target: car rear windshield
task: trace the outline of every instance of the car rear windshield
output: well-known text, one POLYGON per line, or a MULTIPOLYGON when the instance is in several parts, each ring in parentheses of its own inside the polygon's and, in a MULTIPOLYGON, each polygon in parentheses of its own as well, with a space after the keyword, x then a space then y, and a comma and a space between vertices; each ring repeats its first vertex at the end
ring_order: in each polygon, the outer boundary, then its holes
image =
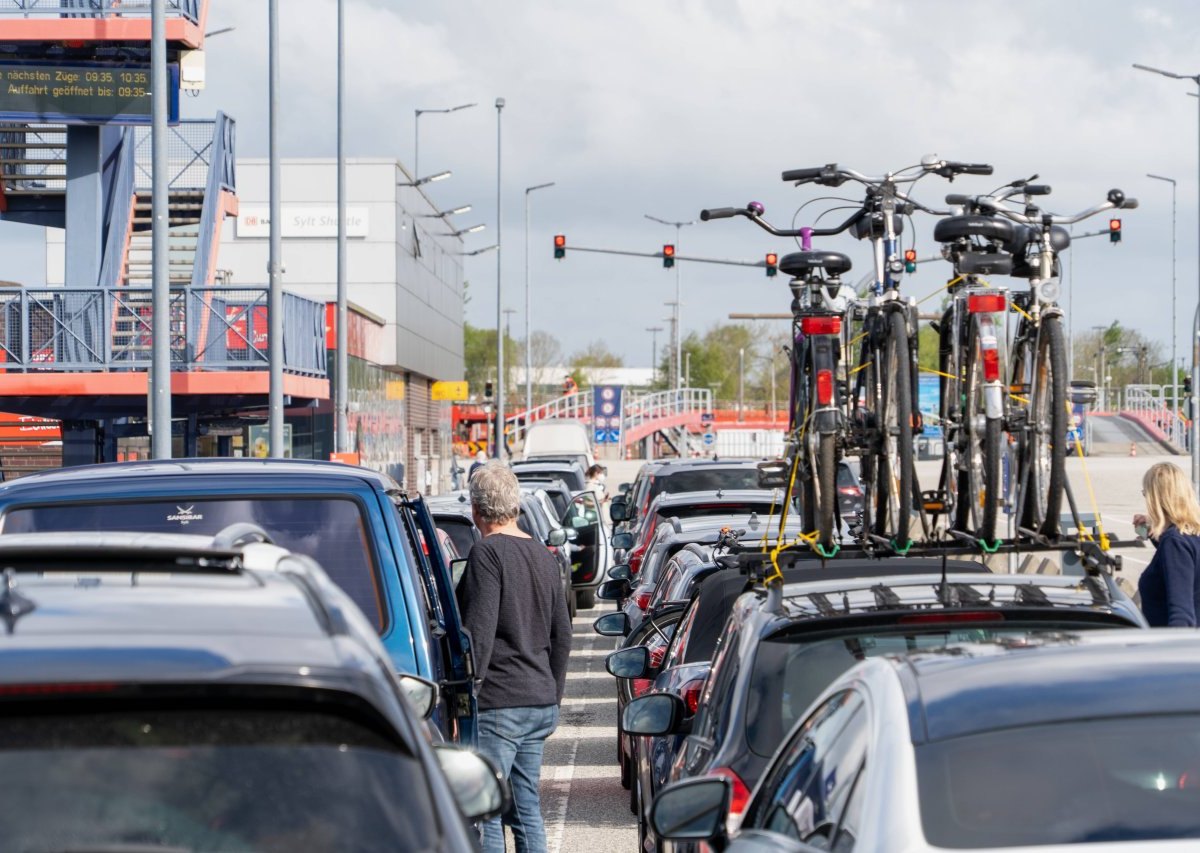
POLYGON ((1200 715, 1157 715, 1128 718, 1093 719, 983 733, 927 744, 916 749, 920 811, 926 840, 939 847, 960 849, 1200 838, 1200 715))
POLYGON ((214 709, 187 711, 119 711, 91 714, 4 718, 0 730, 0 817, 6 851, 114 850, 277 851, 362 851, 435 848, 438 826, 422 761, 370 729, 337 716, 307 712, 214 709))
POLYGON ((668 473, 664 472, 655 476, 650 488, 650 500, 662 492, 670 493, 743 490, 759 488, 757 468, 752 466, 724 469, 681 470, 668 473))
POLYGON ((444 516, 436 519, 437 526, 449 536, 460 556, 465 557, 470 551, 476 540, 476 535, 474 531, 472 522, 466 519, 457 519, 444 516))
POLYGON ((864 659, 885 655, 900 655, 967 642, 985 642, 1001 637, 1026 637, 1031 631, 1009 627, 965 627, 953 630, 932 626, 916 630, 871 630, 834 636, 795 635, 765 640, 758 645, 749 690, 747 710, 747 741, 754 752, 765 757, 771 756, 789 731, 823 690, 842 674, 864 659))
POLYGON ((5 515, 0 530, 3 534, 80 531, 118 531, 212 535, 237 522, 252 522, 262 527, 282 548, 314 557, 380 631, 385 627, 377 570, 367 536, 362 509, 354 500, 339 498, 257 497, 249 498, 217 498, 182 501, 140 501, 80 504, 63 503, 14 508, 5 515))

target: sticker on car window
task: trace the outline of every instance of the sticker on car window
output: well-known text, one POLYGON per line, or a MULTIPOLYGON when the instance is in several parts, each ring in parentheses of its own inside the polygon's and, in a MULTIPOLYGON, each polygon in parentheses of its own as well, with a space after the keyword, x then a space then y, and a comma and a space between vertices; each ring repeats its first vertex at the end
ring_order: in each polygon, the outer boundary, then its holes
POLYGON ((181 526, 186 526, 193 522, 202 521, 204 517, 203 513, 198 513, 194 511, 195 505, 184 507, 176 506, 176 512, 167 516, 167 521, 177 523, 181 526))

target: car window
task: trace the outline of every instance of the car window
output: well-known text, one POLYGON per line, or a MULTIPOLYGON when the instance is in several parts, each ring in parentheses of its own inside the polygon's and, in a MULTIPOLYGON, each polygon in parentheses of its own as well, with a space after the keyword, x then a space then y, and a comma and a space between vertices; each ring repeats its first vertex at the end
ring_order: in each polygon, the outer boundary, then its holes
POLYGON ((579 526, 595 525, 600 519, 600 513, 595 493, 590 492, 584 492, 574 497, 567 509, 561 514, 566 520, 566 526, 573 526, 574 519, 583 519, 579 526))
POLYGON ((882 655, 899 655, 922 650, 936 649, 964 642, 990 642, 1002 637, 1027 637, 1031 632, 1027 629, 978 627, 949 630, 932 624, 927 630, 900 629, 858 632, 822 637, 804 634, 765 639, 757 648, 747 701, 747 740, 752 750, 763 758, 773 755, 779 742, 829 684, 861 660, 882 655))
POLYGON ((727 716, 727 709, 732 697, 732 687, 740 670, 739 639, 739 621, 730 617, 725 624, 720 638, 717 642, 709 677, 703 691, 693 729, 699 737, 714 740, 727 716))
POLYGON ((654 608, 664 600, 665 589, 681 574, 681 556, 677 554, 667 561, 661 576, 656 582, 650 604, 650 608, 654 608))
MULTIPOLYGON (((1156 839, 1200 838, 1200 715, 1151 715, 1110 719, 1084 719, 1048 725, 1024 726, 953 738, 915 748, 921 823, 929 843, 939 847, 962 848, 1029 846, 1091 842, 1118 842, 1134 850, 1135 842, 1156 839)), ((1153 697, 1147 697, 1147 709, 1153 708, 1153 697)))
POLYGON ((473 528, 473 523, 466 519, 456 519, 443 516, 437 520, 438 527, 445 531, 453 543, 458 554, 463 556, 467 555, 477 540, 477 535, 473 528))
POLYGON ((113 710, 105 713, 6 717, 0 732, 0 821, 8 850, 178 849, 216 851, 374 850, 384 838, 413 849, 434 849, 440 844, 438 826, 422 762, 389 739, 349 719, 292 708, 277 711, 212 708, 201 710, 113 710), (380 795, 403 790, 404 797, 380 795))
POLYGON ((748 817, 748 825, 759 826, 827 850, 833 839, 834 831, 852 787, 866 750, 866 718, 861 698, 854 691, 841 691, 823 703, 794 733, 767 774, 754 811, 748 817))
POLYGON ((0 531, 4 534, 35 532, 94 531, 122 530, 132 532, 177 533, 212 536, 233 523, 252 522, 262 527, 280 547, 315 558, 330 576, 354 601, 381 632, 386 625, 378 573, 362 508, 354 499, 261 495, 250 498, 208 498, 184 501, 154 500, 77 504, 61 503, 11 509, 4 517, 0 531))
POLYGON ((843 811, 832 849, 836 853, 850 853, 861 833, 861 825, 863 810, 863 803, 866 789, 865 780, 866 768, 861 766, 852 784, 852 791, 843 811))
POLYGON ((650 498, 662 493, 698 492, 724 490, 759 489, 758 482, 757 468, 752 466, 724 469, 708 469, 682 470, 661 474, 655 478, 650 490, 650 498))
POLYGON ((684 662, 688 642, 695 619, 697 609, 696 601, 692 601, 681 619, 666 654, 663 669, 670 668, 684 662))

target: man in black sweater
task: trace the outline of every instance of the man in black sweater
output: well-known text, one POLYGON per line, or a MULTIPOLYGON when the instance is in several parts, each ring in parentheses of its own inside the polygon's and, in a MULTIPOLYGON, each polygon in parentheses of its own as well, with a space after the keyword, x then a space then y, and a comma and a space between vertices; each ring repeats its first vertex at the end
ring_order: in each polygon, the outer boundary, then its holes
POLYGON ((503 816, 483 824, 484 853, 505 853, 504 825, 511 827, 518 853, 545 853, 546 839, 540 808, 540 777, 544 740, 555 730, 564 689, 573 628, 562 591, 558 566, 544 544, 527 536, 517 525, 521 487, 510 469, 496 460, 477 470, 469 481, 473 518, 483 537, 472 549, 457 594, 464 626, 471 632, 477 676, 483 681, 479 694, 478 743, 480 752, 493 759, 511 780, 513 805, 503 816))

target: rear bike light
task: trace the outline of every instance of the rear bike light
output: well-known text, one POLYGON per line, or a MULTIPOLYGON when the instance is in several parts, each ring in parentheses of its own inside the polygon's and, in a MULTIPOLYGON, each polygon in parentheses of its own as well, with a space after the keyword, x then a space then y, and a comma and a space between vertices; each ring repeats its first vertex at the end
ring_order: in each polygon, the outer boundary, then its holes
POLYGON ((746 808, 750 797, 750 792, 742 779, 730 768, 719 767, 710 771, 708 775, 726 778, 731 781, 731 795, 729 807, 730 817, 740 819, 746 808))
POLYGON ((985 382, 992 382, 999 381, 1000 377, 1000 372, 999 353, 998 348, 992 347, 982 349, 983 363, 983 374, 985 382))
POLYGON ((1004 293, 969 294, 967 301, 968 312, 973 314, 978 313, 1001 313, 1007 310, 1007 299, 1004 293))
POLYGON ((806 335, 836 335, 841 333, 842 322, 840 317, 834 316, 814 316, 801 318, 801 332, 806 335))
POLYGON ((833 371, 827 370, 818 370, 816 374, 816 389, 817 401, 819 405, 827 406, 833 403, 833 371))
POLYGON ((1004 614, 996 611, 964 611, 958 612, 943 611, 919 613, 902 616, 897 620, 898 624, 907 625, 923 625, 947 623, 962 623, 1001 622, 1005 620, 1004 614))

